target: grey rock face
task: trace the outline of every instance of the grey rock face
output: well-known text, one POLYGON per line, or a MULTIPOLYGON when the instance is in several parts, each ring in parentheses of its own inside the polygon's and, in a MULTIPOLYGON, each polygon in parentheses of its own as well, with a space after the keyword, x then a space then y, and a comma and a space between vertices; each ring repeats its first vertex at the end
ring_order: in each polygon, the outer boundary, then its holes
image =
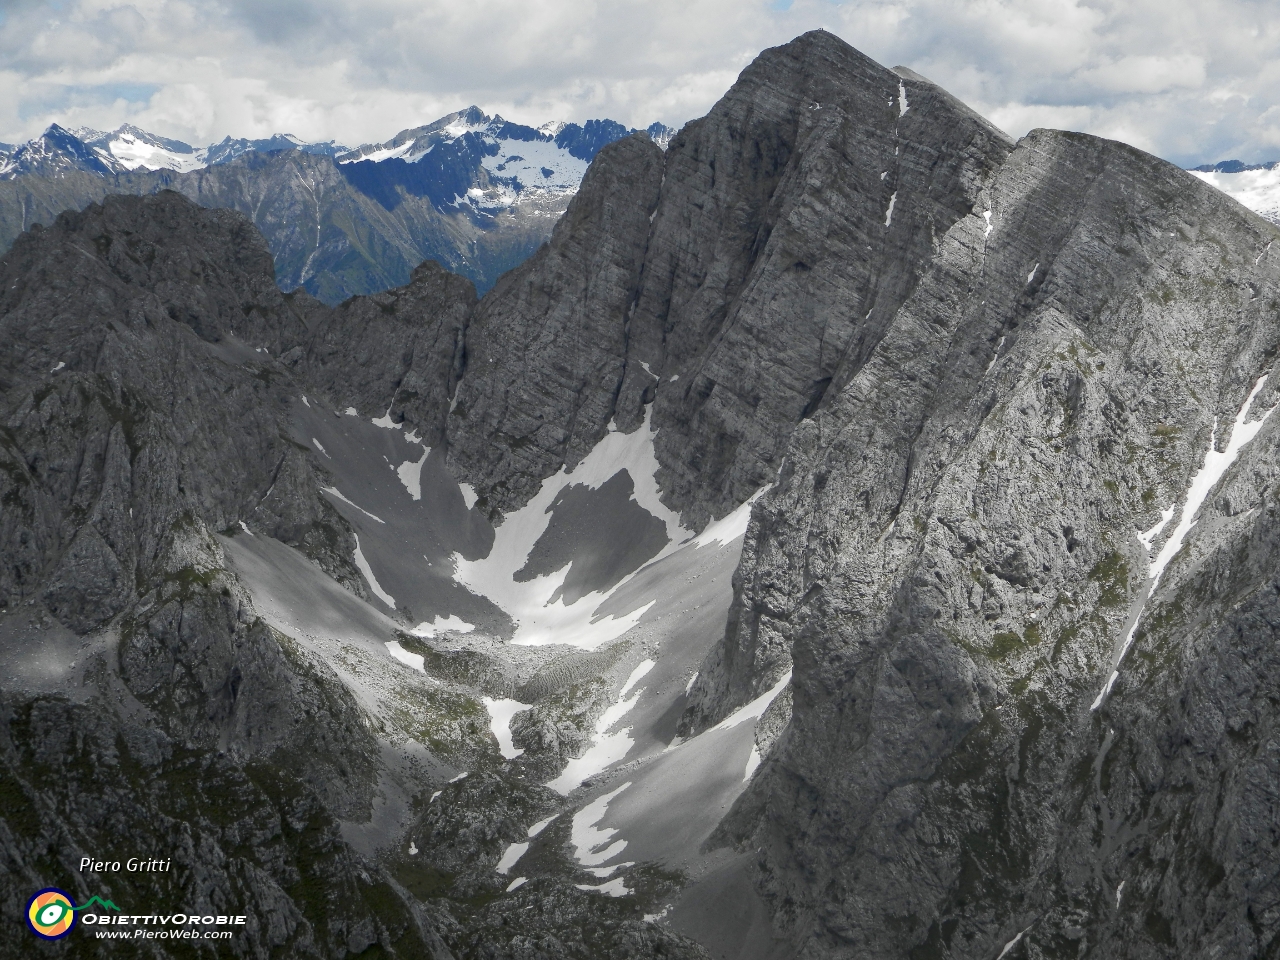
MULTIPOLYGON (((1141 604, 1149 554, 1137 537, 1183 496, 1205 456, 1216 419, 1217 445, 1256 380, 1271 370, 1280 340, 1274 321, 1280 267, 1262 255, 1276 235, 1269 225, 1174 168, 1117 143, 1039 130, 1024 139, 980 197, 980 207, 948 231, 922 280, 860 369, 792 439, 780 485, 758 506, 740 572, 741 598, 700 707, 711 720, 769 683, 792 652, 794 712, 767 773, 738 813, 781 923, 810 956, 995 956, 1021 932, 1014 956, 1162 956, 1208 954, 1218 944, 1234 955, 1261 956, 1278 929, 1260 913, 1275 889, 1256 841, 1236 837, 1276 829, 1271 802, 1215 783, 1262 782, 1251 757, 1266 735, 1189 773, 1205 713, 1270 711, 1207 679, 1271 635, 1262 607, 1230 608, 1253 590, 1269 596, 1272 573, 1243 560, 1266 535, 1273 425, 1254 441, 1148 603, 1112 697, 1092 712, 1120 640, 1141 604)), ((1275 404, 1272 384, 1254 405, 1254 419, 1275 404)), ((1255 667, 1230 684, 1265 684, 1255 667)))
POLYGON ((542 480, 565 464, 574 465, 600 440, 617 410, 616 397, 628 357, 628 320, 643 265, 650 218, 656 204, 663 174, 663 152, 646 137, 634 135, 604 148, 584 179, 580 191, 554 230, 551 242, 519 269, 507 275, 481 304, 467 336, 467 366, 448 425, 451 457, 462 475, 476 479, 490 511, 503 511, 527 501, 542 480))
POLYGON ((9 693, 2 714, 6 822, 1 908, 16 926, 32 881, 53 876, 87 898, 74 864, 119 836, 138 837, 139 849, 174 850, 175 872, 127 891, 128 896, 253 915, 240 949, 252 955, 280 948, 298 956, 333 956, 379 944, 391 953, 448 956, 437 936, 377 870, 354 855, 338 835, 337 817, 368 817, 379 749, 348 689, 330 672, 315 666, 259 619, 210 532, 250 523, 309 552, 335 575, 359 582, 350 564, 349 530, 317 494, 310 463, 285 434, 294 389, 276 356, 303 348, 308 328, 273 282, 270 254, 258 233, 239 214, 201 209, 171 192, 147 199, 116 198, 22 237, 1 263, 0 330, 9 346, 0 362, 3 460, 0 593, 7 629, 40 604, 73 633, 106 637, 75 696, 9 693), (76 767, 68 776, 51 776, 58 763, 76 767))
POLYGON ((416 269, 408 286, 367 297, 351 299, 320 319, 307 349, 305 366, 299 370, 338 410, 350 405, 371 415, 386 414, 395 422, 408 421, 419 426, 425 442, 432 447, 443 441, 447 411, 460 378, 464 360, 464 337, 477 300, 471 283, 429 260, 416 269))
MULTIPOLYGON (((236 214, 199 210, 172 193, 149 201, 113 199, 84 213, 64 217, 45 234, 27 234, 3 260, 0 328, 10 346, 0 363, 0 385, 4 386, 5 550, 20 560, 0 573, 0 591, 12 600, 25 598, 49 575, 46 599, 72 629, 84 630, 117 613, 136 585, 153 577, 172 528, 188 515, 219 531, 251 517, 291 541, 301 541, 312 528, 332 523, 331 515, 313 501, 267 495, 276 481, 310 470, 305 457, 281 433, 282 394, 271 386, 278 369, 273 358, 302 343, 307 329, 272 282, 270 255, 255 230, 236 214)), ((346 549, 316 548, 332 570, 344 570, 346 549)))
POLYGON ((483 302, 468 341, 468 370, 450 426, 453 459, 500 510, 525 501, 535 481, 583 457, 613 419, 626 432, 637 427, 651 401, 664 489, 692 526, 723 514, 774 478, 791 429, 818 408, 832 380, 849 379, 874 347, 889 319, 918 282, 919 266, 954 222, 967 213, 1011 145, 1001 133, 926 80, 892 74, 826 33, 816 32, 761 56, 706 118, 687 126, 663 154, 636 136, 603 150, 546 250, 507 277, 483 302))

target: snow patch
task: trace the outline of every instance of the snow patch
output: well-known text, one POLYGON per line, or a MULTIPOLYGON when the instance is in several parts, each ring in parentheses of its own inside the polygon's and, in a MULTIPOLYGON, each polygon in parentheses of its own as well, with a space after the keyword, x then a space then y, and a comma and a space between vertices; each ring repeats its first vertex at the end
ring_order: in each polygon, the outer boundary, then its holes
POLYGON ((384 642, 391 656, 397 660, 416 670, 425 673, 425 660, 423 656, 405 650, 397 640, 384 642))
POLYGON ((1040 266, 1039 262, 1037 262, 1030 272, 1027 277, 1026 283, 1029 284, 1032 282, 1040 266))
POLYGON ((740 708, 711 729, 716 731, 730 729, 748 720, 758 719, 792 679, 792 671, 788 670, 772 688, 749 703, 740 708))
POLYGON ((391 420, 390 415, 390 407, 388 407, 387 412, 380 418, 370 420, 376 426, 386 429, 394 429, 398 430, 403 428, 403 422, 397 423, 391 420))
POLYGON ((585 868, 585 872, 589 873, 597 878, 602 879, 609 877, 620 869, 626 869, 635 865, 632 861, 617 863, 606 867, 590 868, 585 868))
POLYGON ((421 472, 431 448, 424 446, 421 458, 417 461, 405 461, 396 468, 397 475, 413 500, 417 501, 421 499, 421 472))
POLYGON ((1142 542, 1148 553, 1150 553, 1156 540, 1161 532, 1172 518, 1175 512, 1176 503, 1161 513, 1161 518, 1153 527, 1146 531, 1138 534, 1139 540, 1142 542))
POLYGON ((510 728, 510 723, 515 714, 529 708, 530 704, 525 704, 513 699, 480 697, 490 716, 490 728, 498 742, 501 755, 508 760, 514 759, 524 754, 524 749, 515 749, 510 728))
POLYGON ((984 372, 984 377, 994 367, 1000 356, 1000 352, 1006 340, 1006 336, 1001 336, 991 360, 984 372))
MULTIPOLYGON (((550 508, 561 491, 574 484, 597 489, 625 468, 634 483, 633 498, 638 505, 665 524, 669 548, 687 535, 676 514, 661 503, 655 475, 659 466, 653 448, 650 407, 642 427, 627 435, 613 428, 571 472, 562 467, 557 474, 543 481, 538 493, 523 507, 506 516, 499 526, 489 556, 474 562, 454 553, 456 579, 473 592, 489 598, 507 612, 517 624, 512 642, 521 645, 569 644, 584 649, 595 649, 629 632, 656 600, 623 616, 597 617, 594 612, 610 595, 598 590, 566 606, 562 597, 551 603, 568 573, 568 564, 558 571, 523 582, 515 582, 514 574, 521 569, 550 521, 550 508)), ((613 591, 628 582, 625 578, 613 591)))
POLYGON ((896 190, 891 196, 886 213, 885 222, 884 227, 890 227, 891 223, 893 212, 896 201, 896 190))
POLYGON ((335 487, 321 487, 322 491, 328 493, 341 501, 358 510, 377 522, 385 524, 385 521, 356 504, 345 496, 335 487))
POLYGON ((759 766, 762 759, 761 755, 757 746, 753 745, 747 761, 743 779, 744 783, 748 781, 759 766))
POLYGON ((542 832, 557 818, 559 814, 553 814, 553 815, 538 822, 528 828, 527 835, 530 839, 535 838, 542 832))
POLYGON ((1227 194, 1243 205, 1274 223, 1280 220, 1280 166, 1270 169, 1264 169, 1227 173, 1188 171, 1194 176, 1227 194))
MULTIPOLYGON (((595 740, 580 758, 572 758, 558 777, 545 785, 563 795, 569 794, 588 778, 625 758, 634 742, 630 726, 613 733, 608 733, 638 702, 639 696, 639 691, 628 700, 622 697, 606 709, 595 725, 595 740)), ((631 674, 634 677, 644 664, 631 674)), ((624 691, 632 684, 630 680, 624 691)))
POLYGON ((358 535, 355 535, 354 561, 375 595, 390 608, 395 609, 396 605, 394 598, 383 589, 376 579, 371 568, 360 547, 358 535))
MULTIPOLYGON (((384 160, 403 157, 411 151, 415 144, 416 140, 410 140, 398 146, 386 147, 372 151, 354 159, 380 162, 384 160)), ((342 162, 355 162, 346 159, 342 162)))
POLYGON ((990 235, 993 229, 991 221, 992 212, 990 210, 982 212, 985 221, 984 238, 990 235))
POLYGON ((724 517, 709 524, 692 542, 696 547, 727 544, 745 535, 749 525, 752 509, 756 501, 770 489, 771 485, 765 485, 756 491, 753 495, 724 517))
POLYGON ((496 872, 502 875, 507 875, 512 868, 529 848, 530 844, 526 842, 518 842, 509 844, 495 867, 496 872))
POLYGON ((605 816, 610 802, 633 784, 627 781, 612 791, 593 800, 574 815, 571 828, 571 842, 575 849, 575 858, 583 867, 595 867, 620 854, 627 844, 625 839, 611 840, 618 831, 613 828, 600 829, 596 826, 605 816))
POLYGON ((620 721, 637 703, 639 694, 638 693, 630 699, 620 699, 615 703, 607 707, 596 723, 595 730, 597 736, 602 736, 620 721))
POLYGON ((519 877, 514 880, 505 888, 505 892, 511 892, 522 886, 529 881, 527 877, 519 877))
POLYGON ((904 116, 909 107, 904 83, 900 79, 899 84, 899 117, 904 116))
POLYGON ((441 633, 447 632, 466 633, 475 630, 474 625, 454 615, 450 615, 442 618, 438 617, 420 623, 409 632, 413 635, 422 638, 432 638, 441 633))
POLYGON ((637 682, 650 672, 655 665, 654 661, 650 659, 646 659, 639 664, 632 672, 619 693, 619 697, 625 697, 628 692, 634 687, 637 682))
POLYGON ((51 373, 55 373, 65 368, 67 363, 60 361, 52 368, 51 373))
POLYGON ((688 682, 685 689, 685 694, 687 697, 690 693, 699 676, 699 672, 697 670, 691 677, 688 682))
POLYGON ((245 521, 239 520, 239 525, 244 532, 250 536, 254 536, 254 535, 247 525, 245 521))
POLYGON ((576 888, 583 891, 600 893, 617 898, 627 896, 633 893, 631 889, 626 887, 623 878, 616 878, 608 882, 600 885, 575 884, 576 888))
POLYGON ((473 487, 469 484, 464 483, 459 485, 464 501, 467 510, 471 510, 475 505, 478 500, 478 496, 473 487))
POLYGON ((358 416, 358 413, 355 407, 350 406, 345 409, 345 415, 350 416, 358 416))
POLYGON ((1005 944, 1001 952, 998 956, 997 960, 1002 960, 1021 940, 1025 933, 1031 930, 1029 926, 1018 933, 1012 940, 1005 944))
POLYGON ((322 454, 328 458, 332 459, 323 446, 317 439, 313 437, 311 442, 322 454))

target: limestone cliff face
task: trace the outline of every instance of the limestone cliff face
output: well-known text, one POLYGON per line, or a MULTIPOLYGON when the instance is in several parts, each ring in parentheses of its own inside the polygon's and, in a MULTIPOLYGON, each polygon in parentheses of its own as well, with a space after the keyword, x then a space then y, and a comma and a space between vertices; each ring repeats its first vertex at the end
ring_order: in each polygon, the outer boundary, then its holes
MULTIPOLYGON (((1230 426, 1280 350, 1280 265, 1268 253, 1275 229, 1177 169, 1118 143, 1040 130, 1020 142, 969 215, 955 224, 867 360, 793 437, 779 486, 758 505, 740 571, 741 601, 694 710, 711 720, 768 685, 791 656, 795 711, 764 778, 736 814, 740 835, 760 851, 761 880, 804 956, 993 956, 1022 932, 1015 956, 1265 955, 1277 926, 1257 919, 1274 886, 1262 835, 1280 827, 1263 769, 1274 711, 1268 698, 1274 572, 1259 562, 1272 540, 1276 425, 1268 420, 1211 499, 1144 607, 1150 563, 1175 532, 1176 516, 1144 543, 1138 536, 1181 509, 1211 446, 1226 450, 1230 426), (1109 696, 1097 702, 1122 639, 1141 610, 1136 638, 1109 696)), ((1254 421, 1277 404, 1275 381, 1265 382, 1250 408, 1254 421)))
POLYGON ((693 527, 722 515, 775 478, 790 430, 819 407, 833 379, 853 376, 919 278, 921 266, 954 221, 970 212, 985 182, 1012 148, 1004 135, 938 88, 913 74, 889 72, 827 33, 814 32, 760 56, 706 118, 688 125, 663 153, 638 136, 603 149, 547 248, 507 277, 484 300, 468 338, 467 369, 449 428, 454 461, 499 510, 524 502, 541 478, 583 457, 613 419, 624 432, 637 428, 651 402, 665 495, 693 527))
MULTIPOLYGON (((859 369, 878 342, 888 321, 919 281, 921 266, 953 223, 972 209, 982 187, 1012 146, 1004 135, 927 81, 889 72, 827 33, 817 32, 762 55, 710 114, 685 130, 668 151, 667 173, 632 326, 632 354, 661 376, 653 414, 668 495, 695 526, 721 514, 776 478, 790 432, 859 369)), ((620 399, 620 410, 633 416, 644 381, 634 363, 620 399)))
POLYGON ((646 239, 663 174, 663 152, 643 135, 634 135, 605 147, 584 178, 580 191, 554 230, 551 242, 518 269, 506 275, 480 305, 466 337, 466 368, 448 423, 450 455, 459 473, 473 481, 494 513, 526 502, 542 480, 565 464, 574 465, 600 440, 617 411, 617 395, 628 359, 628 320, 644 261, 646 239))
MULTIPOLYGON (((453 462, 501 511, 526 500, 540 478, 581 457, 612 420, 624 430, 653 425, 666 499, 695 527, 774 483, 754 510, 726 636, 699 673, 681 729, 701 730, 793 672, 791 721, 724 833, 759 851, 759 882, 800 956, 1080 956, 1266 955, 1279 931, 1265 837, 1280 829, 1268 762, 1272 574, 1263 558, 1270 551, 1276 426, 1269 420, 1200 511, 1150 599, 1144 599, 1153 563, 1172 539, 1208 450, 1225 451, 1239 410, 1280 352, 1275 229, 1179 170, 1120 143, 1039 130, 1015 145, 924 79, 880 68, 829 36, 815 33, 762 56, 714 110, 673 139, 658 180, 640 144, 601 154, 594 187, 548 247, 482 302, 449 432, 453 462), (1109 695, 1097 702, 1133 623, 1137 629, 1109 695)), ((1275 385, 1265 381, 1246 416, 1256 420, 1277 403, 1275 385)))
POLYGON ((447 414, 459 381, 465 357, 465 337, 476 303, 475 289, 467 279, 448 272, 432 260, 417 266, 408 285, 367 297, 352 298, 330 312, 314 303, 315 328, 307 345, 305 363, 295 369, 339 410, 351 405, 371 415, 385 414, 398 423, 406 420, 418 427, 425 442, 432 447, 443 441, 447 414))
POLYGON ((279 435, 279 400, 269 389, 272 359, 304 340, 306 329, 273 285, 269 255, 256 232, 238 215, 215 212, 195 218, 191 204, 169 193, 146 203, 114 199, 81 214, 63 216, 51 229, 24 236, 4 259, 0 325, 8 347, 0 363, 5 399, 5 544, 16 560, 0 573, 2 592, 21 600, 51 575, 47 599, 69 627, 84 631, 114 615, 158 562, 171 527, 185 515, 196 516, 218 531, 260 513, 271 522, 299 530, 319 518, 287 500, 261 502, 275 478, 306 470, 305 459, 279 435), (78 585, 64 596, 58 564, 72 568, 78 585), (227 432, 228 410, 240 429, 227 432))

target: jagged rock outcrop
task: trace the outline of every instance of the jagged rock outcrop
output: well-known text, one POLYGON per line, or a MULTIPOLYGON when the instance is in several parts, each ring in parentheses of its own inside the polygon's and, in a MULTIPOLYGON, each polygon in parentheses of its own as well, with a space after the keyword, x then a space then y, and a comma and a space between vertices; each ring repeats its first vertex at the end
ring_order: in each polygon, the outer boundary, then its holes
POLYGON ((371 296, 349 300, 331 312, 322 311, 308 345, 303 375, 340 409, 353 404, 359 411, 383 412, 397 423, 407 420, 416 426, 429 447, 443 441, 446 420, 464 365, 465 338, 476 303, 475 289, 467 279, 448 272, 432 260, 416 268, 408 285, 371 296))
MULTIPOLYGON (((617 411, 617 394, 628 359, 628 320, 643 265, 647 234, 662 182, 664 154, 646 136, 634 135, 604 148, 563 218, 557 224, 550 243, 517 270, 507 274, 481 304, 467 336, 467 369, 449 419, 450 455, 462 475, 476 478, 490 511, 503 512, 528 500, 542 479, 556 472, 562 464, 575 465, 600 440, 617 411)), ((639 404, 627 419, 635 425, 639 404)))
POLYGON ((0 262, 0 329, 8 346, 0 363, 0 499, 0 555, 6 656, 28 641, 37 649, 62 635, 88 637, 53 676, 82 656, 85 676, 68 690, 8 691, 0 719, 6 827, 1 838, 5 922, 17 928, 32 883, 54 879, 85 899, 91 892, 74 865, 122 835, 173 853, 174 870, 132 887, 133 897, 253 916, 238 950, 249 955, 283 948, 298 956, 332 956, 378 944, 391 953, 448 955, 439 939, 375 866, 355 855, 338 835, 338 817, 368 817, 380 751, 349 689, 261 621, 210 532, 250 524, 308 552, 335 575, 357 585, 345 523, 315 492, 320 479, 286 432, 289 415, 288 371, 275 357, 302 348, 308 329, 275 285, 270 255, 259 233, 238 213, 203 210, 174 193, 144 199, 114 198, 23 236, 0 262))
POLYGON ((290 543, 306 541, 331 570, 347 570, 347 550, 333 532, 333 514, 310 500, 289 496, 312 468, 280 428, 287 394, 273 388, 279 357, 304 343, 307 327, 272 282, 271 258, 258 233, 237 214, 202 210, 172 193, 145 202, 114 198, 83 213, 61 217, 51 229, 25 235, 3 259, 0 329, 10 346, 0 363, 0 383, 5 396, 4 544, 16 559, 0 573, 0 590, 11 602, 25 599, 49 577, 46 599, 70 628, 84 631, 118 612, 139 583, 151 579, 176 523, 193 516, 217 531, 251 518, 290 543), (58 564, 74 566, 84 597, 63 596, 58 564))
POLYGON ((665 494, 694 527, 723 514, 775 478, 790 430, 817 409, 832 381, 851 378, 915 283, 938 238, 973 207, 984 184, 1012 147, 1006 136, 922 77, 891 73, 821 30, 760 56, 711 112, 672 139, 665 156, 636 137, 604 149, 546 250, 520 267, 485 299, 468 346, 469 369, 450 428, 454 460, 500 510, 527 500, 533 482, 582 457, 614 419, 622 430, 636 429, 651 402, 665 494), (486 443, 496 435, 510 453, 486 443))

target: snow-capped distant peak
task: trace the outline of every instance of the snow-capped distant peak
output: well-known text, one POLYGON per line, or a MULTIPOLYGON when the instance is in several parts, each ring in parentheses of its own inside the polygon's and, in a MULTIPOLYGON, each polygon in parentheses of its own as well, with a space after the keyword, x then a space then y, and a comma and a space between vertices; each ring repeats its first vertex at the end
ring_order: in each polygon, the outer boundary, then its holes
POLYGON ((285 150, 297 150, 306 153, 337 158, 350 152, 350 148, 333 140, 325 142, 307 142, 289 133, 276 134, 269 138, 251 139, 227 137, 222 141, 196 152, 202 161, 202 166, 210 166, 229 162, 247 153, 270 153, 285 150))
POLYGON ((471 107, 449 114, 429 124, 404 130, 390 140, 380 143, 367 144, 337 157, 337 162, 344 164, 366 160, 376 162, 397 158, 413 162, 428 154, 438 143, 453 141, 467 133, 485 130, 495 118, 491 118, 476 106, 471 107))
POLYGON ((565 121, 550 121, 543 124, 536 129, 543 134, 552 139, 564 129, 569 123, 565 121))
POLYGON ((107 132, 84 127, 71 131, 53 123, 39 138, 0 152, 0 179, 11 179, 23 175, 62 176, 73 169, 105 176, 137 170, 169 170, 185 172, 229 161, 246 153, 297 149, 305 152, 333 157, 348 152, 349 148, 336 142, 308 143, 291 134, 277 134, 270 138, 254 140, 224 138, 220 143, 197 149, 184 142, 159 136, 129 124, 107 132))
POLYGON ((646 128, 646 132, 650 137, 653 142, 665 151, 671 141, 678 132, 676 129, 665 125, 659 122, 655 122, 646 128))
POLYGON ((198 168, 204 165, 198 152, 191 146, 183 142, 158 136, 126 123, 113 132, 99 132, 86 129, 76 133, 79 137, 99 154, 108 156, 125 170, 145 169, 149 170, 168 169, 182 172, 198 168))
POLYGON ((88 172, 100 175, 109 175, 122 169, 110 154, 91 147, 73 133, 55 123, 50 125, 41 136, 17 147, 0 165, 0 178, 11 179, 27 174, 60 177, 74 171, 88 172))

